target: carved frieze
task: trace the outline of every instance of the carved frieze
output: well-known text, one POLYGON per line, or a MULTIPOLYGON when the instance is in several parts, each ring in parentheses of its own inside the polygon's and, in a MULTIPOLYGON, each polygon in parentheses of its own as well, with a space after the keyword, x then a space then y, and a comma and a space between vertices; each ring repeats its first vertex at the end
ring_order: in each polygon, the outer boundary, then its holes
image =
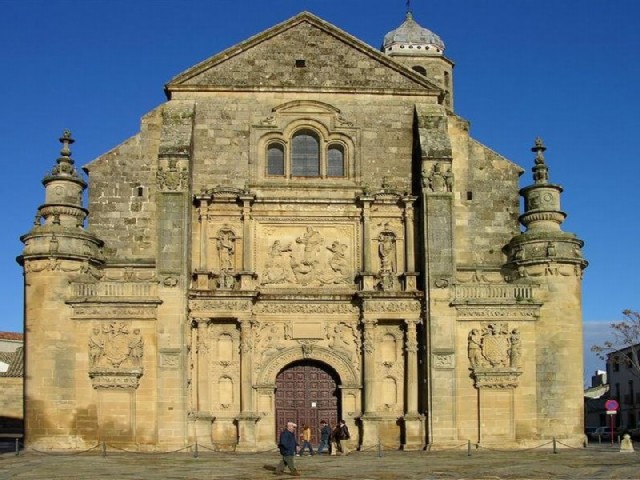
POLYGON ((121 305, 99 305, 87 306, 73 305, 71 318, 77 320, 123 319, 155 320, 156 316, 156 307, 121 305))
POLYGON ((138 388, 140 379, 142 375, 142 371, 124 371, 120 370, 116 371, 102 370, 100 371, 90 371, 89 374, 94 389, 115 389, 134 390, 138 388))
POLYGON ((77 260, 67 261, 58 257, 51 257, 47 259, 25 261, 24 265, 25 273, 37 273, 45 271, 57 271, 67 273, 81 273, 88 274, 97 279, 101 279, 103 275, 102 270, 96 267, 88 261, 78 262, 77 260))
POLYGON ((488 319, 523 320, 536 320, 539 315, 539 307, 522 307, 516 306, 512 307, 506 306, 502 308, 496 307, 467 307, 460 305, 456 307, 458 320, 462 320, 466 321, 488 319))
POLYGON ((221 311, 228 312, 241 312, 246 313, 251 311, 252 303, 250 300, 229 299, 195 299, 190 301, 190 310, 195 314, 203 312, 217 312, 221 311))
POLYGON ((255 305, 254 309, 254 313, 272 314, 283 313, 298 313, 321 314, 359 314, 359 309, 351 304, 345 303, 336 304, 326 303, 273 303, 262 302, 255 305))
POLYGON ((519 370, 508 368, 503 369, 492 369, 488 370, 482 369, 477 369, 474 371, 475 387, 479 389, 484 388, 496 389, 515 388, 518 386, 519 380, 519 376, 523 373, 519 370))
POLYGON ((412 313, 420 312, 421 308, 421 304, 419 301, 403 300, 367 300, 364 305, 366 313, 405 313, 409 312, 412 313))

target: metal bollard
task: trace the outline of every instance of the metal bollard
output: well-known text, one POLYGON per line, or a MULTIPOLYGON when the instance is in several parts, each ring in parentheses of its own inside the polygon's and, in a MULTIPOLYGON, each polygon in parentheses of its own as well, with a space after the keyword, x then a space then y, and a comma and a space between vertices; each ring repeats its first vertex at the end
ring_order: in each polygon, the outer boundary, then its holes
POLYGON ((107 456, 106 442, 102 442, 102 456, 105 457, 107 456))
POLYGON ((16 456, 19 456, 19 438, 16 437, 15 440, 15 446, 16 456))
POLYGON ((471 456, 471 442, 469 439, 468 441, 467 456, 471 456))
POLYGON ((382 449, 380 441, 378 441, 377 448, 377 455, 379 458, 382 457, 382 449))
POLYGON ((556 438, 554 436, 553 438, 553 453, 556 454, 558 453, 557 448, 556 442, 556 438))
POLYGON ((196 441, 195 446, 193 457, 195 458, 198 458, 198 444, 196 441))

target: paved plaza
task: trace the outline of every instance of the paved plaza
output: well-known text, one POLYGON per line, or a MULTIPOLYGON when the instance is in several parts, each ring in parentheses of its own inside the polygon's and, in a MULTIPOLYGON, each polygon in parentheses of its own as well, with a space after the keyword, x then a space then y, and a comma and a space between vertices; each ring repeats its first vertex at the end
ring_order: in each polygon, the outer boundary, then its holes
MULTIPOLYGON (((314 456, 296 457, 296 464, 302 478, 331 480, 344 479, 372 480, 501 479, 640 479, 640 452, 622 453, 615 447, 607 445, 592 445, 584 449, 559 448, 555 454, 550 447, 521 451, 502 451, 482 449, 468 451, 464 446, 455 450, 410 452, 392 451, 376 451, 354 452, 347 456, 314 456)), ((30 480, 37 479, 208 479, 240 479, 244 480, 286 478, 294 478, 287 474, 275 475, 273 469, 280 459, 277 452, 242 454, 219 453, 208 451, 188 451, 158 454, 150 453, 132 453, 107 449, 106 454, 97 449, 79 454, 57 454, 34 452, 8 452, 0 455, 0 479, 30 480)))

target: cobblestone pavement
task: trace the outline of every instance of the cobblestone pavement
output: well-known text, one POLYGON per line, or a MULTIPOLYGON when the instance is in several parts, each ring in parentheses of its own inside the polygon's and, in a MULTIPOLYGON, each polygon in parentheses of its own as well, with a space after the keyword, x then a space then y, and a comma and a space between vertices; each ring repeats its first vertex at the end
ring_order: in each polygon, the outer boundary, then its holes
MULTIPOLYGON (((301 478, 331 480, 343 479, 380 480, 491 479, 640 479, 640 451, 622 453, 615 447, 599 445, 581 449, 560 449, 554 454, 552 448, 510 452, 480 449, 467 452, 467 448, 445 451, 415 452, 383 451, 354 452, 347 456, 314 456, 296 457, 296 462, 301 478)), ((78 454, 47 454, 35 452, 5 453, 0 455, 0 479, 32 480, 37 479, 191 479, 238 479, 242 480, 292 478, 289 474, 275 475, 273 469, 280 459, 277 453, 234 454, 200 451, 197 456, 192 452, 161 454, 107 451, 105 457, 97 450, 78 454)))

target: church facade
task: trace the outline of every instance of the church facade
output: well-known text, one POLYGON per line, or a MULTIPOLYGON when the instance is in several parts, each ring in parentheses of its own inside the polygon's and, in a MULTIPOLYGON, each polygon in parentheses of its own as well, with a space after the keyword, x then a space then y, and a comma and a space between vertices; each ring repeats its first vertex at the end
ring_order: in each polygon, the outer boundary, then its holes
POLYGON ((352 447, 443 448, 464 442, 519 447, 556 437, 573 446, 583 440, 581 278, 586 264, 578 237, 562 230, 561 187, 550 182, 541 139, 534 144, 533 182, 520 190, 522 168, 470 137, 469 123, 454 112, 453 63, 444 56, 444 43, 407 14, 405 21, 385 37, 382 50, 375 49, 329 23, 305 11, 183 72, 165 86, 167 101, 143 117, 140 132, 85 166, 87 185, 71 158, 72 135, 65 130, 60 157, 44 180, 45 196, 18 260, 24 268, 26 349, 25 442, 34 448, 81 449, 103 442, 149 450, 167 450, 195 444, 218 450, 259 451, 274 448, 278 432, 289 421, 316 427, 321 420, 348 422, 352 447), (88 185, 88 206, 81 198, 88 185))

